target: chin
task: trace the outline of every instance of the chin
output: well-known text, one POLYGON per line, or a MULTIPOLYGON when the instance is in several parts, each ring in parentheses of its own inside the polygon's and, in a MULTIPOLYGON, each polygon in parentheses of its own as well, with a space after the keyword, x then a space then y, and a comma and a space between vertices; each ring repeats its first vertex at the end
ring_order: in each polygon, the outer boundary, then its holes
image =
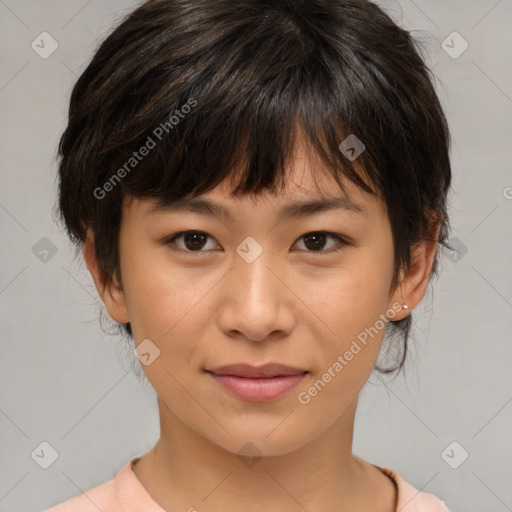
POLYGON ((225 435, 221 437, 213 435, 211 431, 206 437, 212 442, 221 448, 236 455, 241 459, 253 457, 275 457, 289 454, 301 448, 306 445, 314 439, 317 433, 307 436, 303 430, 299 430, 297 423, 285 425, 286 420, 279 426, 279 420, 273 426, 269 428, 267 423, 264 428, 259 428, 253 422, 252 426, 244 429, 239 425, 231 427, 224 425, 232 437, 222 429, 221 430, 225 435))

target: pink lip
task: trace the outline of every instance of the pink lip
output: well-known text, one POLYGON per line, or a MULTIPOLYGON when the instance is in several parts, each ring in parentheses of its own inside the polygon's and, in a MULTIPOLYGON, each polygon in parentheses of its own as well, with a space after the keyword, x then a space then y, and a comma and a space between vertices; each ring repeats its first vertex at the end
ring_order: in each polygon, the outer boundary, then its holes
POLYGON ((256 367, 245 364, 237 364, 225 366, 207 371, 212 377, 228 391, 235 396, 244 400, 254 402, 266 402, 274 400, 285 394, 297 385, 308 372, 306 370, 289 367, 275 363, 270 363, 260 367, 256 367))
POLYGON ((230 392, 236 396, 244 400, 254 402, 266 402, 274 400, 288 392, 300 382, 307 373, 266 378, 250 378, 227 375, 219 375, 209 372, 212 377, 230 392))
POLYGON ((296 375, 304 373, 306 370, 299 368, 287 366, 276 363, 268 363, 258 367, 243 363, 233 364, 215 368, 206 371, 219 375, 227 375, 250 378, 264 378, 291 375, 296 375))

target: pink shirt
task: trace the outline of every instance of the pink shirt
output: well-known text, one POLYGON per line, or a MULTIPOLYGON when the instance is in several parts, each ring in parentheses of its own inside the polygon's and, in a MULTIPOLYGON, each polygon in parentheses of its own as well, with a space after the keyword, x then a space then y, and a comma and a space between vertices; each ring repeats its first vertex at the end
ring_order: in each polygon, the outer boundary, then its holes
MULTIPOLYGON (((131 469, 132 464, 139 458, 134 458, 127 463, 117 474, 113 479, 90 489, 83 493, 42 512, 96 512, 100 511, 105 512, 167 512, 153 500, 131 469)), ((398 492, 397 512, 449 512, 445 504, 434 495, 418 491, 395 472, 386 468, 378 468, 396 483, 398 492)))

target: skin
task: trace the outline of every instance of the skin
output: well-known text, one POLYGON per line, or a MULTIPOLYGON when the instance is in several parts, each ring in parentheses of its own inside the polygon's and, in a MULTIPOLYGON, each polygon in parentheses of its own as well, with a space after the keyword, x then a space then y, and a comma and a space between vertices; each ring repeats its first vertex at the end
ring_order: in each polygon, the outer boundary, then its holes
POLYGON ((411 266, 396 290, 391 289, 394 255, 391 228, 384 202, 348 183, 345 190, 367 212, 366 216, 339 208, 298 218, 280 219, 277 212, 290 201, 343 195, 332 178, 321 172, 321 165, 298 144, 285 189, 277 195, 262 194, 255 198, 234 198, 226 181, 202 197, 221 202, 232 214, 233 220, 186 212, 151 212, 153 200, 124 199, 120 235, 120 283, 106 281, 97 267, 91 230, 84 246, 84 257, 111 318, 119 322, 131 322, 136 345, 149 338, 160 350, 160 356, 142 369, 157 394, 162 435, 154 447, 137 461, 132 470, 155 501, 166 510, 195 510, 214 512, 229 510, 259 511, 336 510, 392 512, 397 500, 395 485, 374 466, 352 454, 353 425, 359 393, 376 362, 385 329, 381 329, 306 406, 298 401, 298 393, 308 390, 366 328, 373 326, 382 314, 397 320, 409 315, 409 310, 396 310, 396 304, 407 304, 412 311, 424 296, 438 242, 424 242, 413 249, 411 266), (247 402, 227 394, 203 369, 240 362, 260 365, 273 361, 310 371, 294 390, 269 403, 247 402), (248 235, 254 238, 264 251, 249 265, 235 250, 248 235), (327 237, 319 252, 302 235, 323 230, 349 238, 350 245, 342 246, 336 238, 327 237), (164 242, 173 234, 193 229, 209 234, 202 247, 181 239, 173 244, 164 242), (262 457, 249 467, 236 454, 250 441, 262 457))

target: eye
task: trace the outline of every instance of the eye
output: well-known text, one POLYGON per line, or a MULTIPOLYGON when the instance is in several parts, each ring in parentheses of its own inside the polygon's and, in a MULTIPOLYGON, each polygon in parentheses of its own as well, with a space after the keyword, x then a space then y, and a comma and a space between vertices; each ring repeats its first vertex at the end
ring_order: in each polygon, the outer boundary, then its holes
MULTIPOLYGON (((206 252, 206 250, 200 250, 209 244, 205 243, 209 237, 213 240, 208 234, 200 231, 184 231, 176 234, 167 239, 165 243, 177 245, 179 249, 188 252, 206 252), (177 243, 179 241, 182 243, 177 243)), ((207 248, 207 250, 213 248, 211 247, 207 248)))
POLYGON ((308 252, 331 253, 341 250, 345 246, 349 245, 349 242, 339 235, 323 231, 317 231, 304 234, 298 240, 304 240, 303 244, 308 252), (334 249, 327 250, 323 250, 326 244, 326 242, 329 238, 337 240, 339 243, 334 245, 334 249))
MULTIPOLYGON (((340 250, 345 246, 349 245, 348 241, 339 235, 323 231, 308 232, 300 237, 298 241, 304 240, 304 244, 306 252, 332 253, 340 250), (339 242, 327 250, 324 249, 329 238, 339 242)), ((214 244, 208 247, 208 239, 214 240, 211 236, 204 232, 193 230, 188 231, 179 232, 165 240, 166 245, 175 245, 180 250, 190 253, 198 253, 219 248, 219 246, 214 244)), ((294 246, 300 243, 296 242, 294 246)))

